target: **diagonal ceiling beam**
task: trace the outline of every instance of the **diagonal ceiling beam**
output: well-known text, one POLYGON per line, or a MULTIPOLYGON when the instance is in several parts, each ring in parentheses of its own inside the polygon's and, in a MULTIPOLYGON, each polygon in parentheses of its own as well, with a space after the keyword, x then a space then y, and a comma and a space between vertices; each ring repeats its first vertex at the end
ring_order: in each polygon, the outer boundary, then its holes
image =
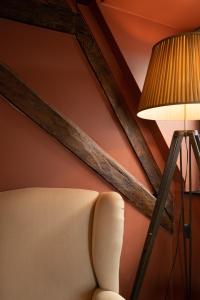
MULTIPOLYGON (((148 192, 136 178, 130 174, 119 164, 113 159, 91 138, 78 127, 68 119, 61 116, 43 101, 26 85, 4 65, 0 65, 0 94, 10 103, 30 118, 47 132, 55 138, 63 145, 81 159, 85 163, 119 191, 123 195, 140 211, 147 216, 151 217, 155 203, 155 199, 152 194, 148 192)), ((171 230, 171 223, 167 215, 163 214, 162 225, 169 230, 171 230)))
POLYGON ((42 27, 58 31, 74 34, 76 29, 76 19, 78 14, 73 12, 66 2, 62 0, 4 0, 0 0, 0 17, 9 19, 42 27))
MULTIPOLYGON (((122 96, 118 92, 118 97, 114 97, 114 99, 109 99, 115 113, 125 132, 130 144, 135 152, 151 184, 156 194, 158 192, 162 175, 160 170, 150 150, 138 125, 134 115, 130 113, 128 107, 122 99, 122 96)), ((141 92, 120 50, 99 8, 96 2, 94 0, 89 7, 92 14, 99 25, 117 61, 120 65, 122 72, 123 76, 125 76, 131 100, 134 94, 134 101, 137 103, 141 95, 141 92)), ((164 139, 155 121, 141 120, 139 121, 142 122, 152 131, 153 131, 162 145, 167 158, 168 152, 168 148, 164 139)), ((167 199, 166 208, 171 218, 173 214, 172 202, 173 204, 173 197, 170 191, 167 199)), ((107 70, 107 77, 104 73, 102 78, 109 86, 113 87, 112 81, 112 77, 108 74, 109 72, 107 70)), ((106 64, 101 63, 97 67, 93 61, 92 65, 95 70, 99 69, 100 75, 99 77, 97 74, 97 78, 101 77, 101 66, 106 64)), ((94 51, 93 57, 95 55, 98 56, 98 50, 94 51)), ((96 57, 95 60, 98 63, 102 60, 96 57)), ((92 56, 88 50, 87 49, 84 51, 88 52, 88 56, 92 56)), ((89 44, 85 41, 86 47, 89 44)), ((106 94, 109 95, 109 88, 106 94)), ((117 91, 116 87, 112 90, 117 91)), ((86 31, 90 30, 87 27, 86 31)), ((95 44, 94 48, 98 46, 95 44)), ((92 47, 90 42, 90 48, 92 47)))
POLYGON ((137 124, 134 120, 133 117, 129 111, 127 106, 123 103, 123 97, 114 79, 102 54, 96 42, 88 29, 87 25, 86 25, 82 19, 82 25, 80 21, 78 26, 83 25, 77 28, 76 36, 78 41, 96 76, 105 93, 105 95, 110 103, 119 121, 127 136, 132 147, 135 151, 139 160, 147 174, 150 182, 155 190, 157 190, 159 186, 160 182, 160 172, 152 156, 140 130, 137 124))
MULTIPOLYGON (((113 109, 127 137, 132 148, 136 154, 155 192, 159 192, 158 191, 160 185, 161 177, 161 172, 156 162, 151 153, 149 148, 137 123, 123 100, 123 97, 116 82, 113 77, 111 72, 107 64, 103 55, 100 50, 87 25, 82 18, 77 24, 76 37, 99 82, 103 89, 105 94, 113 109)), ((172 197, 173 196, 169 195, 166 207, 168 212, 171 217, 172 214, 172 197)), ((139 94, 138 87, 137 88, 137 94, 139 94)), ((103 20, 101 20, 100 24, 102 24, 103 20)), ((93 8, 94 6, 97 4, 93 4, 93 8)), ((134 81, 133 84, 137 84, 134 81)), ((94 16, 101 17, 96 15, 94 16)))

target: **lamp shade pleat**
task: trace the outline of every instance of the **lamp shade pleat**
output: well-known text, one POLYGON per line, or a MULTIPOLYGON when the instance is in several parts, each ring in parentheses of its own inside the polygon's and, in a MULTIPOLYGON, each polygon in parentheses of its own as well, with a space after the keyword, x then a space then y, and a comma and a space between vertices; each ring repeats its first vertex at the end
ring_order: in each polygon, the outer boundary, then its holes
POLYGON ((144 85, 139 105, 138 116, 143 118, 157 120, 184 120, 182 119, 195 120, 200 119, 200 32, 197 31, 183 34, 167 38, 156 44, 153 48, 151 57, 144 85))

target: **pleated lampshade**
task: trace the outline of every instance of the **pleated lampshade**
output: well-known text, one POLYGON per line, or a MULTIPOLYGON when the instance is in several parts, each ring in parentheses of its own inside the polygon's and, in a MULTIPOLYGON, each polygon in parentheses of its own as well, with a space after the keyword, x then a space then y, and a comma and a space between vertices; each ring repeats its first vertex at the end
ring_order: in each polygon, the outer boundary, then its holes
POLYGON ((137 115, 142 118, 156 120, 196 120, 200 119, 200 32, 194 32, 186 33, 171 37, 165 39, 156 44, 153 48, 151 57, 144 85, 140 101, 137 115))

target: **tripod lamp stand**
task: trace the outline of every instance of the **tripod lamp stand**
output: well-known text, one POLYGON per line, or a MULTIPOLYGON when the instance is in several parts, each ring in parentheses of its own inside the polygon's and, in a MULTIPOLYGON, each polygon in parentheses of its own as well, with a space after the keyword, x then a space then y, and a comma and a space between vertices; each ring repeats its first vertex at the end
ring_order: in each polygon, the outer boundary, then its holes
MULTIPOLYGON (((133 290, 131 296, 131 300, 137 300, 138 298, 150 257, 168 195, 171 181, 175 170, 177 161, 181 148, 183 138, 188 139, 189 143, 189 166, 191 174, 191 148, 193 150, 199 170, 200 168, 200 140, 198 130, 186 130, 186 120, 200 120, 200 31, 195 31, 173 36, 165 39, 156 44, 153 48, 151 57, 138 109, 138 116, 142 118, 154 120, 184 120, 184 130, 180 131, 175 131, 172 140, 167 161, 164 170, 159 189, 155 206, 146 238, 138 269, 133 290)), ((186 275, 189 279, 189 283, 187 283, 187 299, 191 299, 191 260, 189 260, 189 265, 185 266, 186 275)), ((187 228, 189 233, 191 230, 191 224, 187 224, 189 228, 187 228)), ((191 175, 189 173, 190 187, 191 190, 191 175)), ((185 263, 186 265, 188 260, 186 259, 185 263)), ((190 242, 191 247, 191 237, 190 242)))

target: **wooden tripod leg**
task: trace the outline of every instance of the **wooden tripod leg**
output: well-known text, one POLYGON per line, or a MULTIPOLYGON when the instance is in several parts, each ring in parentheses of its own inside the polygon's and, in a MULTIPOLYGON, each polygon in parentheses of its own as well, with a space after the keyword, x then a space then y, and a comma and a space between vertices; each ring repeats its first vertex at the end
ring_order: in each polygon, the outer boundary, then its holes
POLYGON ((176 164, 180 150, 182 141, 184 136, 184 131, 175 131, 172 140, 170 148, 169 153, 168 159, 162 177, 157 199, 154 210, 149 227, 144 246, 136 276, 135 283, 132 291, 131 300, 137 300, 139 295, 140 289, 142 285, 144 277, 152 250, 156 236, 160 223, 162 215, 165 205, 173 175, 176 167, 176 164))

